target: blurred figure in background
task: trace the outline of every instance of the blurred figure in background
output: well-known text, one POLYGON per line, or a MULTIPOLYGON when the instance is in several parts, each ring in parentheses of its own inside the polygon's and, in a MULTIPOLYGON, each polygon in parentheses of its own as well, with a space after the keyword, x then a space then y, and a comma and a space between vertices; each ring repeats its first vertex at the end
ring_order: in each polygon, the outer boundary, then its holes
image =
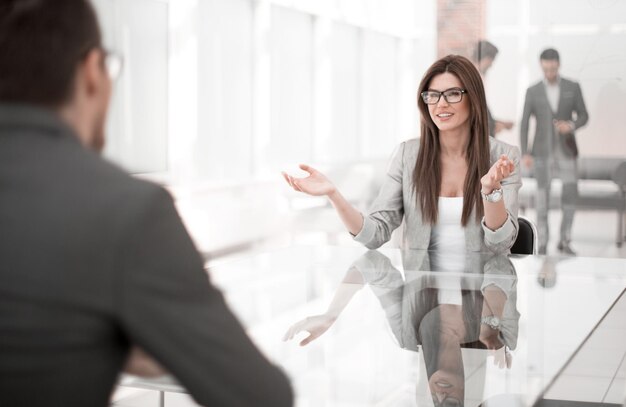
POLYGON ((580 85, 576 82, 563 78, 559 75, 560 57, 557 50, 550 48, 540 53, 540 63, 544 76, 542 80, 527 89, 521 123, 520 138, 523 165, 532 170, 537 182, 536 204, 539 253, 545 255, 549 238, 548 221, 549 202, 551 183, 554 176, 560 177, 562 184, 561 202, 562 218, 558 250, 566 254, 576 255, 570 245, 572 228, 578 192, 577 156, 578 150, 574 132, 588 122, 588 115, 580 85), (529 121, 531 116, 535 116, 536 124, 534 139, 531 150, 528 139, 529 121))
POLYGON ((118 376, 134 346, 140 363, 129 363, 135 369, 161 373, 161 366, 173 374, 201 405, 288 406, 292 404, 292 390, 284 374, 261 355, 226 305, 220 292, 209 283, 202 260, 179 218, 170 195, 160 186, 135 179, 99 156, 105 142, 104 129, 112 82, 106 68, 119 67, 119 60, 103 48, 95 12, 87 0, 1 0, 0 9, 0 231, 0 405, 15 407, 58 406, 70 407, 106 406, 118 376))
MULTIPOLYGON (((476 66, 484 80, 488 70, 490 69, 499 51, 497 47, 489 41, 482 40, 477 43, 473 56, 476 66)), ((494 119, 489 108, 488 110, 487 108, 489 124, 489 132, 490 136, 494 137, 503 130, 510 130, 513 126, 514 123, 510 121, 503 121, 494 119)))

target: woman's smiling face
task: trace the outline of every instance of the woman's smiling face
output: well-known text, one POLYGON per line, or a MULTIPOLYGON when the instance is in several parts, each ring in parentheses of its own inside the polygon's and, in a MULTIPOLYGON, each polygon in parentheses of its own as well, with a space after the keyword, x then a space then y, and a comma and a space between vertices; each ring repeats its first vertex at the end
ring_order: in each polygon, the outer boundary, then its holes
MULTIPOLYGON (((429 115, 441 133, 458 129, 464 126, 469 127, 470 108, 468 99, 466 95, 462 94, 461 101, 457 103, 449 103, 442 94, 437 104, 428 104, 429 115)), ((443 92, 452 89, 464 89, 463 85, 456 76, 448 72, 444 72, 433 77, 428 87, 427 91, 443 92)))

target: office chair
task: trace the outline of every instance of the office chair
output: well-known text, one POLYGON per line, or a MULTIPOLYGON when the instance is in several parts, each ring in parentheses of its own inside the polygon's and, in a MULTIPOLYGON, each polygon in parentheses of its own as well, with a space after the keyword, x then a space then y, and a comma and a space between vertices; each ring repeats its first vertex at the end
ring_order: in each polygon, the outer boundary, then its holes
POLYGON ((518 222, 519 226, 518 235, 514 244, 511 248, 511 254, 517 254, 532 255, 537 254, 537 231, 535 225, 527 218, 523 216, 518 216, 518 222))

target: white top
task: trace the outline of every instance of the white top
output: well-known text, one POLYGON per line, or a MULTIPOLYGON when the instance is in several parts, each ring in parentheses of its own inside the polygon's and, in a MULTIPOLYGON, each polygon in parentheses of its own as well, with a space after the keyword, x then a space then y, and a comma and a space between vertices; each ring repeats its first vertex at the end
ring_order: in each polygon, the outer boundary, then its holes
POLYGON ((556 113, 558 109, 558 105, 560 94, 560 78, 553 84, 549 83, 548 81, 544 80, 544 85, 546 89, 547 98, 550 106, 553 112, 556 113))
POLYGON ((438 197, 438 223, 431 228, 431 237, 429 250, 435 251, 431 258, 437 270, 444 272, 436 277, 438 292, 438 303, 443 304, 451 304, 462 305, 460 279, 456 276, 445 276, 445 272, 463 273, 465 269, 465 256, 466 250, 465 231, 461 223, 463 204, 463 197, 438 197))

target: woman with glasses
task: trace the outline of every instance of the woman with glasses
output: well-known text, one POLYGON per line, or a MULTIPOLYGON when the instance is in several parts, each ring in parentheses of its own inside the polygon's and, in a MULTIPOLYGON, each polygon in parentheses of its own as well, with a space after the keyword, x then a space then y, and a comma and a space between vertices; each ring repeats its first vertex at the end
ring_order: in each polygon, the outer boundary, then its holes
POLYGON ((464 57, 451 55, 437 61, 428 69, 419 86, 417 103, 421 116, 421 137, 404 142, 396 149, 380 192, 367 215, 363 215, 346 200, 328 178, 310 166, 299 166, 310 175, 301 179, 283 173, 286 180, 295 190, 316 196, 327 195, 354 239, 372 250, 389 241, 392 231, 404 223, 402 246, 408 249, 429 249, 443 253, 450 252, 479 251, 508 252, 517 237, 518 191, 521 185, 518 148, 489 137, 487 109, 483 84, 479 73, 472 63, 464 57))

